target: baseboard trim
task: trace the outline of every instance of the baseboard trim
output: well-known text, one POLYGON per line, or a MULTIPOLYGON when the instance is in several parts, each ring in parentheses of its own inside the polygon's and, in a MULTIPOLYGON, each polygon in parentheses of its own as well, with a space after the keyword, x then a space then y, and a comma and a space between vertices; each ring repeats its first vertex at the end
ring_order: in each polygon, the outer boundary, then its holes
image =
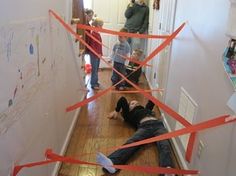
MULTIPOLYGON (((174 146, 173 145, 177 159, 182 169, 186 169, 187 170, 189 169, 186 163, 186 161, 182 154, 182 153, 179 147, 175 138, 172 138, 170 139, 174 146)), ((163 119, 165 125, 168 131, 172 131, 168 123, 165 118, 165 114, 162 112, 161 112, 163 119)))
MULTIPOLYGON (((66 151, 71 138, 71 136, 74 130, 78 117, 79 113, 81 108, 80 108, 78 109, 77 109, 74 115, 73 120, 67 134, 67 136, 64 143, 62 148, 60 152, 61 157, 62 156, 64 155, 66 151)), ((56 164, 55 165, 51 176, 57 176, 62 163, 60 162, 56 162, 56 164)), ((80 101, 82 101, 84 98, 84 96, 83 96, 80 101)))

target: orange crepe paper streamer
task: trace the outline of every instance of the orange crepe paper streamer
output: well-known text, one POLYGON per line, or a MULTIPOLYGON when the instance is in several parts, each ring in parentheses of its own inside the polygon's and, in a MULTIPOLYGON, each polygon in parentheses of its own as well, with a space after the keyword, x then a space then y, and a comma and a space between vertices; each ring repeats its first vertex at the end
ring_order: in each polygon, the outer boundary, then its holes
MULTIPOLYGON (((116 91, 112 90, 112 92, 117 93, 138 93, 141 92, 136 90, 122 91, 116 91)), ((156 89, 152 90, 142 90, 145 92, 152 92, 156 91, 161 92, 165 90, 163 89, 156 89)))
POLYGON ((15 176, 24 168, 29 168, 39 166, 48 164, 53 163, 58 161, 55 160, 45 160, 47 161, 43 161, 31 163, 23 165, 15 166, 13 172, 13 174, 11 175, 15 176))
POLYGON ((114 35, 123 36, 134 38, 152 38, 161 39, 165 39, 169 37, 168 35, 164 35, 160 36, 161 35, 156 35, 140 34, 136 33, 120 32, 114 31, 102 28, 94 27, 86 25, 81 24, 77 24, 77 28, 82 29, 97 31, 99 32, 106 33, 114 35))
MULTIPOLYGON (((153 173, 165 173, 182 174, 197 174, 200 173, 196 170, 184 170, 169 168, 156 167, 142 166, 121 165, 113 165, 114 168, 118 169, 134 171, 138 172, 153 173)), ((49 149, 47 156, 48 159, 56 160, 62 162, 70 163, 75 164, 83 164, 96 166, 100 166, 99 164, 95 163, 87 162, 72 158, 73 157, 65 157, 55 154, 50 150, 49 149)))
POLYGON ((224 115, 210 120, 199 123, 195 125, 190 126, 182 129, 171 132, 158 136, 147 139, 129 144, 121 146, 110 148, 113 150, 132 147, 155 142, 163 140, 168 139, 182 135, 184 135, 189 133, 193 133, 205 130, 211 128, 236 122, 236 118, 235 117, 233 118, 229 115, 224 115))

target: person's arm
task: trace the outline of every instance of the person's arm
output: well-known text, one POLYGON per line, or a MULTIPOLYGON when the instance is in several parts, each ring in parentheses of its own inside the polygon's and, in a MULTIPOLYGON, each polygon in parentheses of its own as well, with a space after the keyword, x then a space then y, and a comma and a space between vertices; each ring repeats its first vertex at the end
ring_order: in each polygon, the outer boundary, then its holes
POLYGON ((90 45, 97 53, 98 54, 102 56, 103 55, 102 50, 102 44, 101 46, 102 40, 101 35, 97 32, 93 31, 91 34, 96 40, 97 38, 97 41, 91 38, 90 45), (99 43, 98 44, 98 40, 100 42, 100 43, 99 43))
POLYGON ((155 104, 150 100, 149 100, 146 105, 145 108, 151 110, 152 111, 155 104))
POLYGON ((146 9, 145 18, 143 22, 142 26, 139 31, 140 34, 142 34, 148 29, 149 21, 149 7, 146 6, 146 9))
POLYGON ((128 102, 126 98, 122 96, 118 101, 115 109, 116 112, 120 112, 122 109, 122 113, 124 114, 128 114, 129 112, 129 106, 128 102))
POLYGON ((111 112, 108 116, 109 119, 117 119, 118 115, 118 114, 122 109, 122 114, 125 121, 126 119, 125 120, 126 116, 129 112, 129 105, 127 99, 125 97, 121 97, 118 101, 116 106, 115 111, 111 112))
POLYGON ((93 40, 94 45, 93 43, 94 49, 96 49, 98 53, 99 54, 102 56, 103 56, 102 48, 102 44, 101 43, 102 43, 102 39, 100 34, 97 32, 93 32, 93 36, 99 41, 101 42, 99 43, 97 41, 93 40))
POLYGON ((127 41, 125 51, 126 53, 126 57, 130 57, 131 53, 131 48, 129 44, 128 43, 127 41))
POLYGON ((116 48, 116 44, 113 46, 112 53, 110 56, 111 59, 114 60, 116 53, 115 52, 116 48))
MULTIPOLYGON (((85 35, 85 41, 90 47, 91 43, 91 39, 86 33, 85 35)), ((88 54, 90 51, 85 45, 85 54, 88 54)), ((91 34, 91 31, 89 30, 84 30, 87 32, 90 34, 91 34)))
POLYGON ((130 3, 127 8, 125 12, 125 17, 128 19, 133 16, 134 12, 134 3, 130 3))

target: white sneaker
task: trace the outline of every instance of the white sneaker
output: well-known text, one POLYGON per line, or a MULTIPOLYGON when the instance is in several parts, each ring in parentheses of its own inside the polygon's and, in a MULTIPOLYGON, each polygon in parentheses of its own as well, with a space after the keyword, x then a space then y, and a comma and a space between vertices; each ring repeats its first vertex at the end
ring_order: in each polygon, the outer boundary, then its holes
POLYGON ((99 152, 98 154, 97 152, 96 160, 98 164, 99 164, 104 168, 110 173, 112 174, 116 172, 117 171, 113 166, 112 168, 113 164, 112 161, 107 157, 103 154, 99 152))

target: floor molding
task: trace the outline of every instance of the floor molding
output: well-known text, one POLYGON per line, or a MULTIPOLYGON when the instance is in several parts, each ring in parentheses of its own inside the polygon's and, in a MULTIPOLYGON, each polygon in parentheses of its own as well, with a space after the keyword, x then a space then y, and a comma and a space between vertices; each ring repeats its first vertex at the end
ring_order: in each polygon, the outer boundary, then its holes
MULTIPOLYGON (((175 152, 175 154, 180 165, 181 168, 182 166, 182 168, 187 170, 189 169, 186 163, 186 161, 182 154, 182 153, 179 147, 175 138, 172 138, 170 139, 174 146, 173 145, 175 152)), ((162 111, 161 115, 162 113, 163 120, 166 127, 168 131, 172 131, 167 121, 166 120, 165 115, 162 111)))
MULTIPOLYGON (((62 157, 65 153, 69 144, 71 137, 72 134, 76 124, 79 114, 81 108, 78 108, 75 113, 73 119, 73 120, 67 134, 67 136, 64 143, 62 148, 60 152, 60 154, 62 157)), ((56 164, 55 165, 51 176, 58 176, 59 170, 61 166, 62 163, 60 162, 56 162, 56 164)), ((85 97, 87 95, 83 96, 82 97, 80 101, 82 101, 85 97)))

